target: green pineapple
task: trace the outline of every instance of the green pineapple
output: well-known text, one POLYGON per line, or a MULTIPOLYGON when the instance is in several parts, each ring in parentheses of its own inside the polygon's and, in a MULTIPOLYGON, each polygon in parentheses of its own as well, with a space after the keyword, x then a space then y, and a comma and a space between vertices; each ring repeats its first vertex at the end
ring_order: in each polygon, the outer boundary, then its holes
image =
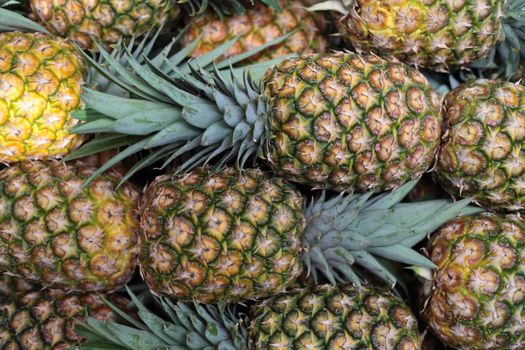
MULTIPOLYGON (((341 35, 357 49, 367 52, 371 51, 385 57, 394 57, 407 63, 440 71, 449 71, 472 63, 477 60, 485 58, 495 51, 499 72, 507 78, 514 76, 521 69, 520 64, 525 56, 525 1, 520 0, 339 0, 322 2, 318 0, 318 4, 313 6, 311 10, 332 10, 340 15, 337 22, 341 35)), ((490 61, 477 66, 487 67, 490 61)))
POLYGON ((386 281, 389 286, 396 285, 396 278, 382 262, 380 258, 432 268, 431 264, 410 248, 447 220, 457 215, 480 211, 466 206, 466 201, 456 203, 440 200, 409 204, 399 203, 416 183, 410 183, 393 192, 374 197, 369 193, 361 195, 339 196, 328 200, 324 195, 305 207, 302 195, 281 179, 269 177, 260 170, 239 171, 229 167, 216 173, 206 169, 198 168, 185 174, 161 176, 148 186, 140 205, 141 237, 140 267, 142 276, 154 293, 172 296, 180 300, 194 300, 207 303, 223 301, 231 302, 269 297, 284 290, 298 279, 303 269, 316 280, 322 275, 333 283, 349 280, 356 284, 361 284, 362 276, 351 267, 355 263, 386 281))
POLYGON ((147 309, 132 295, 133 300, 137 303, 144 324, 135 322, 128 326, 114 322, 106 323, 90 318, 78 328, 88 340, 80 349, 91 349, 95 346, 103 346, 106 350, 127 349, 154 350, 164 348, 195 350, 215 349, 236 350, 351 350, 378 349, 421 350, 422 337, 418 333, 417 320, 408 307, 390 292, 370 287, 364 287, 320 285, 312 288, 295 289, 286 294, 275 296, 254 306, 248 320, 239 319, 230 308, 196 305, 192 308, 182 303, 174 304, 166 298, 159 301, 170 318, 167 322, 147 309))
POLYGON ((155 149, 151 156, 136 166, 134 171, 159 159, 166 159, 166 164, 181 155, 193 151, 197 153, 182 164, 181 170, 191 168, 215 158, 221 164, 234 157, 242 165, 255 153, 265 159, 277 174, 289 180, 319 188, 341 191, 381 191, 393 189, 412 179, 418 178, 433 164, 441 134, 440 99, 422 74, 407 65, 386 61, 374 56, 362 56, 351 53, 335 52, 289 59, 269 69, 270 63, 234 70, 234 83, 223 73, 194 72, 189 74, 171 73, 174 83, 167 82, 161 73, 164 68, 160 65, 158 75, 148 67, 135 65, 136 79, 144 78, 133 91, 155 96, 148 100, 120 98, 86 89, 84 100, 88 109, 80 118, 88 122, 72 129, 78 133, 106 133, 71 155, 69 159, 88 153, 116 147, 109 140, 118 140, 119 144, 130 144, 129 148, 113 160, 117 161, 142 149, 155 149), (253 80, 248 71, 259 76, 265 71, 262 81, 253 80))

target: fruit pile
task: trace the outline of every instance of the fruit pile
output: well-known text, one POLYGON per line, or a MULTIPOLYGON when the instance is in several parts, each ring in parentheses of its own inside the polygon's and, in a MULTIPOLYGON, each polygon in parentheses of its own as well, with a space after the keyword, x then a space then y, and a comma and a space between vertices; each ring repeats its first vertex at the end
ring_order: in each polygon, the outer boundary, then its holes
POLYGON ((228 350, 525 350, 525 206, 525 60, 525 0, 93 0, 0 0, 0 301, 0 350, 84 349, 89 350, 223 349, 228 350))

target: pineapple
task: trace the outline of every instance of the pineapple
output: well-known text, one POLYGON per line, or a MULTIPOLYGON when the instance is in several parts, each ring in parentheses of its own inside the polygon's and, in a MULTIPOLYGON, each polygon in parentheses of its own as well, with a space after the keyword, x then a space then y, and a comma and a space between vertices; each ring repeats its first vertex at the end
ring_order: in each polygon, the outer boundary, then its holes
POLYGON ((525 144, 525 87, 520 85, 507 82, 486 80, 478 80, 463 84, 447 95, 445 103, 445 121, 446 127, 436 171, 437 178, 445 189, 454 195, 473 198, 477 203, 492 209, 520 210, 525 208, 525 191, 523 187, 525 180, 525 157, 521 149, 525 144))
POLYGON ((229 57, 241 54, 245 52, 263 45, 288 33, 294 33, 282 43, 266 49, 255 56, 250 57, 250 61, 262 61, 292 54, 320 53, 325 51, 326 41, 320 32, 314 16, 306 11, 302 2, 297 0, 287 1, 280 0, 283 11, 279 12, 260 3, 248 9, 245 13, 221 18, 210 10, 199 17, 189 19, 189 27, 182 39, 182 46, 189 46, 200 37, 198 43, 191 52, 192 56, 197 57, 207 54, 221 45, 240 35, 239 39, 223 56, 229 57))
POLYGON ((138 192, 129 184, 125 184, 115 191, 115 187, 121 176, 116 172, 107 173, 85 188, 81 184, 95 169, 79 164, 67 164, 60 162, 22 162, 0 171, 0 270, 17 277, 51 287, 85 291, 109 291, 116 290, 130 279, 137 264, 138 248, 138 222, 134 213, 138 200, 138 192))
POLYGON ((416 183, 411 183, 393 192, 369 199, 371 193, 326 199, 323 195, 304 208, 304 197, 281 179, 270 178, 260 170, 240 171, 230 167, 215 173, 202 167, 185 174, 160 176, 146 188, 140 206, 141 245, 140 264, 141 275, 154 294, 171 296, 181 300, 195 300, 206 303, 219 302, 234 302, 268 297, 280 292, 297 280, 303 270, 303 264, 317 282, 319 273, 332 282, 349 280, 358 285, 362 280, 352 268, 354 263, 363 267, 393 286, 397 278, 377 259, 382 258, 431 268, 427 261, 410 248, 447 220, 457 215, 479 210, 467 207, 465 201, 456 204, 443 200, 406 204, 399 203, 416 183), (443 215, 432 215, 440 211, 443 215))
POLYGON ((433 278, 426 282, 423 288, 424 293, 428 299, 423 310, 423 314, 435 334, 447 345, 457 349, 486 350, 521 349, 525 348, 525 316, 522 311, 522 305, 525 299, 525 265, 523 264, 525 232, 525 223, 518 215, 483 214, 457 218, 444 225, 433 237, 429 245, 430 258, 439 268, 429 276, 433 278))
MULTIPOLYGON (((222 154, 221 163, 235 157, 241 165, 254 153, 266 159, 276 173, 286 179, 314 187, 339 191, 383 191, 393 189, 412 179, 419 178, 434 161, 441 134, 440 98, 422 74, 407 65, 387 61, 375 56, 363 56, 352 53, 335 52, 288 59, 268 70, 260 83, 249 76, 250 67, 233 71, 235 85, 221 73, 199 72, 176 76, 174 85, 164 81, 161 65, 158 77, 147 67, 135 67, 137 76, 150 76, 148 80, 140 81, 148 87, 143 92, 151 96, 153 89, 157 95, 157 100, 128 99, 99 93, 86 89, 86 103, 90 120, 73 131, 85 133, 95 132, 119 134, 132 145, 125 154, 158 147, 151 159, 168 158, 167 163, 189 150, 199 150, 199 153, 182 164, 182 170, 194 167, 222 154), (153 109, 169 117, 161 120, 153 109), (139 135, 132 139, 127 135, 139 135)), ((71 154, 69 159, 75 158, 81 152, 71 154)), ((92 152, 97 148, 86 144, 92 152)))
POLYGON ((39 290, 41 287, 31 282, 21 279, 10 276, 11 275, 2 274, 0 277, 0 303, 17 294, 26 293, 39 290))
POLYGON ((448 71, 459 66, 464 66, 487 56, 496 47, 501 60, 500 64, 507 67, 505 74, 509 78, 518 69, 519 63, 524 58, 523 49, 525 43, 523 37, 523 21, 519 19, 525 17, 525 7, 522 0, 392 0, 335 0, 314 5, 311 9, 334 10, 342 15, 337 22, 341 35, 358 49, 366 52, 371 51, 384 56, 393 56, 404 62, 440 71, 448 71))
POLYGON ((81 145, 84 138, 70 132, 70 128, 79 122, 71 117, 71 112, 81 106, 80 93, 87 70, 84 61, 71 43, 42 34, 14 32, 5 32, 0 35, 0 162, 7 163, 62 156, 81 145))
POLYGON ((103 323, 91 317, 79 328, 88 340, 80 349, 92 349, 95 345, 108 350, 127 349, 131 350, 182 349, 194 350, 215 349, 244 350, 283 350, 287 349, 308 350, 351 350, 378 349, 421 350, 421 337, 418 332, 417 321, 411 310, 398 298, 388 291, 370 287, 365 287, 320 285, 312 288, 299 288, 256 304, 250 314, 250 322, 245 322, 234 315, 233 310, 222 307, 196 305, 192 308, 182 303, 175 305, 167 299, 159 300, 170 317, 169 323, 146 309, 136 297, 132 296, 138 307, 144 324, 135 324, 136 328, 128 327, 112 322, 103 323))
MULTIPOLYGON (((36 349, 47 350, 66 350, 80 344, 84 340, 74 330, 75 324, 89 316, 102 321, 116 321, 116 313, 108 306, 100 295, 95 293, 68 294, 62 290, 50 290, 30 292, 12 297, 0 304, 0 348, 7 349, 32 350, 36 349)), ((114 295, 108 297, 113 304, 129 312, 127 307, 128 299, 114 295)))
POLYGON ((120 39, 143 34, 155 27, 160 26, 165 23, 170 16, 177 17, 179 10, 179 5, 174 5, 172 0, 126 0, 122 1, 98 0, 93 1, 71 0, 30 0, 31 9, 35 20, 43 25, 53 34, 71 39, 84 49, 94 48, 93 41, 100 41, 107 45, 116 44, 120 39))

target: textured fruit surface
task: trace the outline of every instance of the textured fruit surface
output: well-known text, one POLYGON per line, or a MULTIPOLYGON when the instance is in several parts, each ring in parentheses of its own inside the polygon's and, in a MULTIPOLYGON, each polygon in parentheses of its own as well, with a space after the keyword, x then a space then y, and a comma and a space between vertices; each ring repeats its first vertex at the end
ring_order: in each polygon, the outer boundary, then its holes
POLYGON ((243 173, 230 167, 215 174, 201 168, 184 175, 158 177, 146 190, 140 207, 142 236, 141 241, 142 251, 140 260, 141 274, 153 292, 171 296, 181 300, 196 300, 202 302, 232 302, 240 300, 266 297, 281 291, 298 277, 302 270, 300 236, 305 225, 302 210, 303 198, 281 179, 269 179, 262 171, 248 170, 243 173))
POLYGON ((524 153, 525 139, 525 87, 507 82, 484 80, 477 80, 460 86, 446 96, 444 117, 446 128, 439 155, 437 170, 438 179, 446 190, 455 195, 474 198, 477 203, 495 209, 519 210, 525 208, 525 157, 524 153))
POLYGON ((138 194, 130 184, 125 184, 115 191, 120 178, 119 173, 108 173, 96 179, 87 187, 82 187, 83 182, 95 169, 76 164, 67 165, 61 162, 22 162, 0 172, 0 269, 20 277, 38 282, 43 285, 64 288, 68 290, 97 291, 115 290, 129 280, 136 266, 138 251, 138 223, 135 216, 138 194))
MULTIPOLYGON (((75 322, 85 319, 88 315, 103 321, 116 320, 116 315, 104 301, 101 295, 95 293, 71 294, 58 290, 47 290, 40 292, 31 292, 11 298, 0 305, 0 349, 13 350, 65 350, 81 343, 82 339, 74 330, 75 322)), ((128 302, 125 298, 114 296, 109 296, 109 301, 126 311, 128 302)))
POLYGON ((522 311, 525 298, 525 270, 524 266, 525 246, 525 223, 518 216, 486 214, 456 218, 445 225, 435 234, 429 247, 430 257, 438 267, 433 276, 433 282, 428 282, 424 289, 429 298, 424 309, 424 314, 433 331, 440 339, 453 348, 474 350, 521 349, 525 348, 525 316, 522 311))
POLYGON ((80 146, 82 139, 79 135, 70 134, 69 129, 78 122, 69 114, 81 105, 80 94, 84 81, 83 77, 86 71, 84 62, 72 44, 58 38, 54 38, 41 34, 7 32, 0 35, 0 162, 15 162, 28 159, 41 159, 65 155, 70 151, 80 146))
POLYGON ((221 20, 211 9, 200 18, 191 18, 188 29, 182 40, 183 45, 187 46, 202 35, 201 39, 190 55, 196 57, 201 56, 210 52, 221 45, 239 36, 239 40, 225 53, 225 57, 234 56, 263 45, 288 33, 295 32, 282 43, 265 50, 250 59, 250 61, 263 61, 292 54, 319 53, 325 51, 326 41, 322 35, 313 14, 308 14, 302 1, 281 1, 283 12, 279 13, 259 2, 253 7, 248 9, 245 13, 226 17, 221 20))
POLYGON ((41 23, 54 34, 68 38, 79 44, 83 49, 93 48, 93 40, 101 41, 108 45, 117 43, 120 38, 143 34, 149 30, 164 23, 170 15, 176 16, 179 6, 173 7, 171 0, 125 0, 121 1, 105 0, 31 0, 30 5, 36 20, 41 23))
POLYGON ((333 350, 389 349, 420 350, 421 339, 418 333, 417 320, 408 307, 400 300, 389 292, 367 287, 358 288, 351 286, 334 287, 330 285, 321 285, 311 289, 299 289, 264 301, 256 305, 252 310, 250 334, 257 350, 298 349, 333 350))
POLYGON ((287 60, 268 71, 264 79, 265 94, 269 99, 270 122, 269 129, 268 158, 274 170, 284 178, 317 187, 338 190, 387 190, 395 188, 410 180, 418 177, 429 168, 433 161, 439 144, 441 125, 439 96, 433 91, 425 77, 415 69, 403 64, 389 62, 374 56, 362 56, 351 53, 333 53, 324 55, 315 55, 287 60))
POLYGON ((0 302, 2 302, 8 298, 21 293, 26 293, 32 291, 36 291, 42 288, 35 284, 25 280, 10 276, 5 274, 0 274, 0 302))
POLYGON ((404 62, 447 72, 451 67, 465 65, 486 56, 495 45, 500 37, 503 0, 497 0, 366 0, 356 0, 355 10, 350 10, 349 16, 338 21, 340 33, 353 45, 365 51, 372 51, 382 56, 393 56, 404 62))

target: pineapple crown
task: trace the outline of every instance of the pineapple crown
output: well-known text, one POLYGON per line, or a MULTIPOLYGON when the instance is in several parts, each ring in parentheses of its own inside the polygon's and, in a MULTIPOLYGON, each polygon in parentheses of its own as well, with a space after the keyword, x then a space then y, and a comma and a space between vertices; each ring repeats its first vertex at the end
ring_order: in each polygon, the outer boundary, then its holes
POLYGON ((499 59, 499 66, 500 74, 507 79, 517 78, 518 79, 525 77, 524 67, 522 66, 525 59, 525 0, 508 0, 506 4, 503 22, 503 35, 504 39, 497 45, 496 52, 499 59), (515 76, 516 72, 521 72, 519 77, 515 76))
POLYGON ((191 350, 206 350, 210 349, 241 350, 248 349, 248 333, 241 318, 235 316, 235 310, 224 305, 214 306, 209 305, 203 306, 196 303, 192 307, 180 302, 175 304, 167 298, 157 299, 158 303, 170 321, 166 321, 147 308, 131 290, 126 288, 135 306, 138 310, 139 321, 133 318, 116 306, 107 301, 106 302, 125 324, 109 321, 100 321, 92 317, 78 324, 75 331, 86 339, 85 343, 79 346, 80 350, 91 350, 100 349, 115 350, 129 349, 154 350, 158 349, 191 350))
POLYGON ((108 64, 102 65, 87 57, 96 70, 129 93, 133 98, 124 98, 86 88, 82 97, 87 108, 72 115, 84 122, 71 131, 82 134, 101 133, 97 137, 69 155, 66 160, 73 159, 123 146, 128 146, 89 178, 88 182, 121 160, 144 149, 152 152, 134 166, 122 180, 124 181, 137 171, 162 159, 165 167, 176 158, 191 151, 197 151, 179 167, 179 171, 189 170, 220 156, 218 167, 235 157, 242 166, 252 154, 260 152, 266 138, 267 104, 262 94, 260 81, 268 68, 287 57, 233 69, 233 65, 287 38, 290 34, 228 60, 216 61, 235 43, 235 39, 220 46, 208 54, 189 61, 184 60, 194 48, 198 41, 171 55, 171 46, 152 59, 144 58, 145 65, 128 53, 126 63, 111 59, 110 54, 101 48, 101 54, 108 64))
POLYGON ((327 200, 324 192, 317 200, 313 200, 304 211, 307 224, 303 237, 303 244, 307 250, 303 253, 303 261, 309 274, 311 273, 317 282, 319 272, 332 283, 350 281, 356 285, 361 285, 362 277, 351 266, 356 264, 373 273, 393 288, 397 279, 382 262, 383 258, 388 260, 430 269, 436 268, 433 263, 412 248, 446 222, 460 215, 469 215, 481 212, 480 208, 468 206, 469 200, 453 202, 444 199, 410 203, 401 202, 414 187, 418 181, 411 181, 395 190, 375 196, 370 192, 364 194, 342 195, 327 200))

